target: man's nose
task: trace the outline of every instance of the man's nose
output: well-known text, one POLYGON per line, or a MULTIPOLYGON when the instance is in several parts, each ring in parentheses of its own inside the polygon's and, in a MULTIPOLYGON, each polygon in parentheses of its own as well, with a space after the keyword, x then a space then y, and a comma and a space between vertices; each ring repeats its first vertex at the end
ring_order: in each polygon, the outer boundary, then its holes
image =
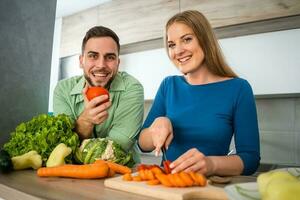
POLYGON ((97 67, 101 68, 106 66, 106 62, 104 57, 103 56, 99 56, 96 62, 96 67, 97 67))

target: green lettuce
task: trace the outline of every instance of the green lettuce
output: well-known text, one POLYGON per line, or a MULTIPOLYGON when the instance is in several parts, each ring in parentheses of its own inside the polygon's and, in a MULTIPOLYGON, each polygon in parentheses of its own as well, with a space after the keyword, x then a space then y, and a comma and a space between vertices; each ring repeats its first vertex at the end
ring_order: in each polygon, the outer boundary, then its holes
MULTIPOLYGON (((30 121, 21 123, 16 127, 15 131, 11 133, 10 140, 5 144, 3 148, 8 152, 11 157, 18 156, 33 150, 37 151, 41 155, 44 165, 48 158, 50 154, 53 150, 58 144, 63 143, 72 149, 73 153, 79 145, 79 139, 77 134, 73 132, 74 124, 68 116, 63 114, 56 116, 51 116, 46 114, 42 114, 32 118, 30 121)), ((66 158, 66 163, 72 163, 72 154, 66 158)))
POLYGON ((92 139, 87 139, 83 140, 81 146, 77 149, 75 157, 76 157, 77 162, 86 164, 93 163, 97 160, 99 159, 103 160, 107 160, 123 165, 130 167, 132 167, 135 163, 133 159, 133 157, 132 152, 127 152, 123 150, 121 146, 117 143, 109 139, 105 138, 94 138, 92 139))

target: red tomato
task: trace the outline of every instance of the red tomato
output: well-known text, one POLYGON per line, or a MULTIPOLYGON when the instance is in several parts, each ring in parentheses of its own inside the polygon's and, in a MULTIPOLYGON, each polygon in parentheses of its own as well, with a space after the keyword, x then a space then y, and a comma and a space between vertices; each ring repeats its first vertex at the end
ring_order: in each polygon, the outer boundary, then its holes
POLYGON ((163 166, 166 174, 170 174, 171 172, 170 166, 168 166, 172 163, 168 160, 164 161, 163 162, 163 166))
MULTIPOLYGON (((108 95, 108 98, 109 97, 109 93, 106 89, 101 87, 96 87, 97 86, 93 87, 89 87, 86 93, 87 98, 89 101, 98 96, 104 95, 108 95)), ((108 101, 104 101, 106 102, 109 101, 109 98, 106 100, 108 101)))

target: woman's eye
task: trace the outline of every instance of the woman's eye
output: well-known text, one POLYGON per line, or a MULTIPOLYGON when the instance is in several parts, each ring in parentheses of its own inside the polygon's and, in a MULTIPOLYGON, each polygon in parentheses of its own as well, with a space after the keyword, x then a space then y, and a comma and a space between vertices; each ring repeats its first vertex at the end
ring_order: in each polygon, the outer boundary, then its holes
POLYGON ((191 37, 187 37, 186 39, 185 37, 183 41, 186 43, 190 42, 192 39, 191 37))

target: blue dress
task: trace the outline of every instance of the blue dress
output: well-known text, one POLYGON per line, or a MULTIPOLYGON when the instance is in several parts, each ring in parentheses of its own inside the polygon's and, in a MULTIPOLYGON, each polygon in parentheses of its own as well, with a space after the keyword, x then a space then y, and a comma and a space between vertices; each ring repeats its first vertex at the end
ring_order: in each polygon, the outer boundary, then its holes
POLYGON ((260 158, 259 135, 256 108, 254 96, 250 85, 246 80, 239 78, 235 78, 218 82, 200 85, 190 85, 183 76, 169 76, 163 80, 160 86, 148 115, 142 127, 147 129, 157 117, 164 116, 168 117, 172 122, 174 137, 167 151, 167 156, 169 160, 174 160, 191 148, 196 148, 207 156, 223 156, 228 154, 231 140, 233 135, 236 148, 236 154, 240 156, 244 164, 243 174, 248 175, 255 172, 259 164, 260 158))

